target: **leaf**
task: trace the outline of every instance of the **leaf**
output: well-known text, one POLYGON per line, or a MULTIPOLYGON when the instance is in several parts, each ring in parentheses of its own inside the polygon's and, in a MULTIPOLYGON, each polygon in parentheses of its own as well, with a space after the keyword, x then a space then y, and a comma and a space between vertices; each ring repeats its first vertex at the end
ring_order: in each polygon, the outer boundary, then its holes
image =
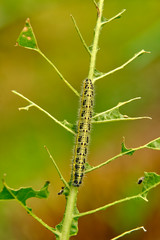
POLYGON ((116 106, 110 109, 100 113, 95 113, 92 119, 92 122, 95 123, 99 123, 108 122, 124 120, 135 120, 147 118, 148 119, 152 119, 149 117, 129 117, 126 115, 121 114, 119 110, 120 107, 126 104, 135 100, 140 99, 140 97, 136 97, 138 98, 131 99, 127 101, 118 103, 116 106))
POLYGON ((16 44, 16 46, 19 46, 34 50, 38 50, 39 49, 37 44, 37 40, 36 39, 31 25, 30 22, 29 18, 28 18, 25 23, 25 25, 18 38, 16 44))
POLYGON ((103 24, 107 23, 108 19, 103 16, 102 15, 101 22, 103 24))
MULTIPOLYGON (((78 231, 78 216, 77 218, 73 218, 70 229, 70 237, 73 236, 77 235, 78 231)), ((62 231, 63 221, 64 223, 65 212, 62 220, 58 225, 57 225, 55 229, 58 233, 59 237, 58 235, 56 238, 56 240, 58 240, 60 239, 59 235, 60 236, 62 231)), ((74 208, 73 214, 75 214, 75 215, 79 213, 79 212, 76 206, 74 208)))
MULTIPOLYGON (((0 193, 0 200, 8 200, 15 199, 19 201, 22 205, 26 206, 26 200, 33 197, 40 198, 47 198, 49 194, 48 190, 49 182, 48 180, 41 189, 37 191, 33 190, 33 187, 21 188, 17 190, 11 188, 7 186, 3 179, 3 188, 1 192, 0 193)), ((27 208, 29 209, 28 206, 27 208)))
POLYGON ((94 77, 98 77, 103 75, 105 73, 98 71, 100 70, 94 69, 94 77))
POLYGON ((88 170, 93 168, 87 161, 85 164, 85 170, 88 170))
POLYGON ((60 122, 67 127, 72 130, 76 133, 77 131, 77 125, 76 124, 72 124, 67 121, 68 120, 64 120, 60 122))
POLYGON ((131 149, 132 148, 128 149, 127 149, 124 142, 122 142, 121 147, 121 153, 127 153, 125 154, 132 156, 130 155, 134 155, 132 154, 136 151, 131 149))
POLYGON ((160 137, 156 139, 147 144, 146 147, 151 149, 160 150, 160 137))
POLYGON ((142 190, 141 196, 145 201, 149 201, 147 199, 147 195, 150 190, 160 184, 160 175, 157 174, 153 172, 148 172, 150 173, 145 172, 144 174, 144 178, 142 184, 143 185, 142 190))

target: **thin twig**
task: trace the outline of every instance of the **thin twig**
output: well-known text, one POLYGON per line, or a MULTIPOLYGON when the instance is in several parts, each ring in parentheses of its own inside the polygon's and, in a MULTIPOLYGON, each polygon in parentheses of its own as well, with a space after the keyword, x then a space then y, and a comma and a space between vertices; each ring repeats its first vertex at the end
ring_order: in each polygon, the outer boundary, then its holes
POLYGON ((89 54, 90 56, 91 54, 91 53, 83 37, 82 36, 81 32, 80 31, 74 18, 72 15, 70 15, 73 22, 76 30, 81 41, 84 47, 87 51, 89 54))
POLYGON ((104 165, 108 164, 114 160, 122 156, 133 153, 138 150, 140 150, 146 148, 157 150, 160 150, 159 144, 157 147, 157 145, 155 146, 150 146, 154 143, 152 142, 160 142, 160 137, 157 138, 149 142, 144 145, 140 146, 136 148, 132 148, 127 150, 129 151, 122 152, 115 156, 100 164, 96 166, 90 168, 85 171, 85 173, 87 173, 100 168, 101 167, 106 166, 104 165))
POLYGON ((50 152, 46 146, 44 146, 49 155, 49 156, 51 159, 58 173, 61 180, 68 189, 69 189, 69 185, 68 184, 64 178, 56 163, 53 157, 50 152))
POLYGON ((112 240, 116 240, 124 236, 133 232, 141 229, 145 232, 148 231, 142 226, 140 227, 138 227, 125 232, 116 237, 111 239, 112 240))
POLYGON ((127 9, 123 9, 123 10, 113 17, 109 19, 108 19, 105 21, 101 23, 101 25, 105 25, 105 24, 110 22, 115 19, 121 16, 126 10, 127 9))
POLYGON ((95 209, 80 213, 75 215, 75 218, 84 216, 95 213, 100 211, 105 210, 108 208, 120 203, 124 202, 138 198, 142 198, 140 194, 136 195, 129 197, 124 198, 113 202, 100 207, 95 209))
POLYGON ((51 65, 55 70, 59 76, 66 84, 79 98, 80 96, 81 95, 77 92, 78 91, 74 89, 71 85, 63 76, 54 64, 44 55, 40 49, 37 49, 37 52, 51 65))
POLYGON ((13 93, 19 96, 24 99, 30 103, 30 105, 27 105, 29 106, 19 108, 19 110, 27 110, 31 107, 35 107, 39 109, 39 110, 43 112, 47 115, 53 120, 68 131, 75 135, 75 132, 66 126, 61 122, 58 120, 45 110, 43 109, 39 106, 27 98, 21 94, 14 90, 12 90, 13 93))
POLYGON ((7 188, 8 192, 12 195, 14 199, 18 201, 19 203, 27 212, 28 213, 36 220, 40 223, 47 229, 49 230, 56 235, 59 235, 59 232, 52 227, 51 227, 44 222, 44 221, 34 214, 32 210, 25 205, 24 206, 23 202, 18 199, 16 195, 12 192, 5 182, 3 182, 4 186, 7 188))
POLYGON ((120 102, 114 107, 103 112, 98 113, 96 114, 92 117, 93 119, 98 117, 111 111, 113 111, 113 110, 122 106, 133 101, 141 99, 141 97, 138 97, 134 98, 124 102, 120 102))
POLYGON ((92 121, 93 124, 95 124, 105 123, 108 122, 106 123, 111 122, 126 121, 140 120, 145 119, 150 119, 151 121, 152 118, 147 116, 141 117, 129 117, 126 115, 127 116, 123 118, 111 119, 102 120, 92 121))
POLYGON ((105 77, 117 71, 122 69, 127 65, 137 58, 138 57, 144 53, 150 53, 150 52, 143 50, 142 50, 136 54, 130 59, 119 67, 117 67, 117 68, 110 71, 98 77, 93 79, 93 83, 100 79, 105 77))

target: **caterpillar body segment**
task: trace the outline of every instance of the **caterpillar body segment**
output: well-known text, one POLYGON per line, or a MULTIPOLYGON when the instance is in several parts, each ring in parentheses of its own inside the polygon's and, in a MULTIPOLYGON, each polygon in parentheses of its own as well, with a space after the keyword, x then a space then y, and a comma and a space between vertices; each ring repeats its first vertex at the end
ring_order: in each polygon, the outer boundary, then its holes
POLYGON ((93 111, 94 91, 92 81, 89 79, 85 79, 83 85, 80 107, 79 117, 77 131, 76 142, 75 146, 73 162, 72 167, 72 182, 73 186, 78 187, 79 187, 82 182, 83 177, 85 168, 85 164, 87 156, 89 143, 90 136, 91 122, 93 111))

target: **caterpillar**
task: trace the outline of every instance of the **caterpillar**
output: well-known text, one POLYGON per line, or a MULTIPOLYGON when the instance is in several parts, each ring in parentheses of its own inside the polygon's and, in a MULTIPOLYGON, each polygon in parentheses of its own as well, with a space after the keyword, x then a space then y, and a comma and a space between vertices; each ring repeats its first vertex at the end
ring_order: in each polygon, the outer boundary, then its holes
POLYGON ((81 97, 80 106, 79 117, 77 131, 75 147, 74 152, 74 156, 72 164, 72 177, 71 182, 72 180, 72 185, 76 187, 79 187, 82 182, 83 177, 84 175, 86 158, 87 158, 88 149, 90 136, 91 122, 93 111, 94 90, 93 85, 91 79, 85 79, 83 85, 81 97))

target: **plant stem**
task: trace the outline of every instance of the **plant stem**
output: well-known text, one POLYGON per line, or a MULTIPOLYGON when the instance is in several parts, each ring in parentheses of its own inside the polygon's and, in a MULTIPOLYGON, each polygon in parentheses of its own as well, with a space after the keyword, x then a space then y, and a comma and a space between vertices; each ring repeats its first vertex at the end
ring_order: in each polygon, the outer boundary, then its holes
POLYGON ((94 72, 96 61, 96 56, 98 49, 98 42, 101 28, 102 24, 101 22, 102 14, 103 10, 104 0, 100 0, 99 2, 99 6, 98 6, 99 8, 97 12, 98 13, 97 16, 97 21, 95 29, 95 33, 93 43, 92 53, 91 54, 90 65, 88 77, 89 79, 93 80, 94 72))
POLYGON ((19 96, 24 99, 30 103, 30 105, 27 105, 29 106, 19 108, 19 110, 27 110, 31 107, 35 107, 46 114, 47 115, 53 120, 68 131, 75 135, 75 132, 71 129, 69 128, 60 121, 58 120, 45 110, 43 109, 38 105, 32 101, 30 100, 29 99, 18 92, 14 90, 12 90, 13 93, 19 96))
MULTIPOLYGON (((69 194, 67 197, 66 207, 64 217, 62 223, 62 228, 61 233, 59 237, 60 240, 68 240, 70 236, 71 227, 72 225, 73 219, 75 219, 75 211, 76 203, 77 199, 78 189, 77 187, 71 186, 70 189, 69 194)), ((99 3, 99 7, 97 21, 95 29, 95 33, 93 43, 93 48, 91 54, 90 64, 88 78, 92 80, 93 80, 94 71, 95 67, 96 59, 96 55, 98 48, 98 43, 101 26, 101 19, 103 8, 104 0, 100 0, 99 3)))
POLYGON ((65 214, 63 220, 63 222, 62 231, 59 239, 62 240, 68 240, 70 236, 71 225, 74 217, 74 210, 76 203, 77 198, 78 188, 77 188, 73 186, 71 186, 70 189, 70 191, 67 199, 66 206, 65 214))
POLYGON ((90 56, 91 54, 91 53, 84 39, 83 38, 81 33, 74 18, 71 14, 71 16, 72 20, 75 26, 75 28, 83 45, 85 49, 86 49, 89 54, 90 56))
POLYGON ((53 67, 59 76, 66 84, 79 98, 80 96, 76 89, 74 89, 71 85, 63 76, 59 71, 55 65, 44 55, 40 49, 36 50, 49 64, 53 67))
POLYGON ((148 231, 142 226, 140 227, 138 227, 125 232, 118 236, 111 239, 112 240, 116 240, 124 236, 133 232, 141 229, 145 232, 148 231))
POLYGON ((143 50, 142 50, 137 53, 130 59, 126 62, 120 66, 102 75, 96 78, 94 78, 93 83, 98 80, 107 76, 119 70, 123 69, 123 68, 134 60, 141 55, 145 53, 150 53, 150 52, 143 50))
POLYGON ((61 172, 54 159, 50 152, 46 146, 44 146, 49 155, 49 156, 51 159, 56 169, 61 180, 68 189, 69 189, 69 185, 68 184, 64 178, 61 172))
POLYGON ((146 147, 146 145, 141 146, 136 148, 133 148, 125 152, 120 153, 117 155, 98 165, 88 169, 88 170, 85 171, 85 173, 87 173, 100 168, 106 165, 107 164, 108 164, 114 160, 118 158, 123 156, 132 152, 134 152, 138 150, 142 149, 146 147))
POLYGON ((76 215, 75 216, 75 217, 79 217, 78 218, 83 216, 95 213, 102 210, 105 210, 110 207, 120 203, 135 199, 142 198, 140 194, 134 196, 123 198, 125 199, 121 199, 113 202, 109 204, 107 204, 101 207, 88 211, 80 213, 76 215))

